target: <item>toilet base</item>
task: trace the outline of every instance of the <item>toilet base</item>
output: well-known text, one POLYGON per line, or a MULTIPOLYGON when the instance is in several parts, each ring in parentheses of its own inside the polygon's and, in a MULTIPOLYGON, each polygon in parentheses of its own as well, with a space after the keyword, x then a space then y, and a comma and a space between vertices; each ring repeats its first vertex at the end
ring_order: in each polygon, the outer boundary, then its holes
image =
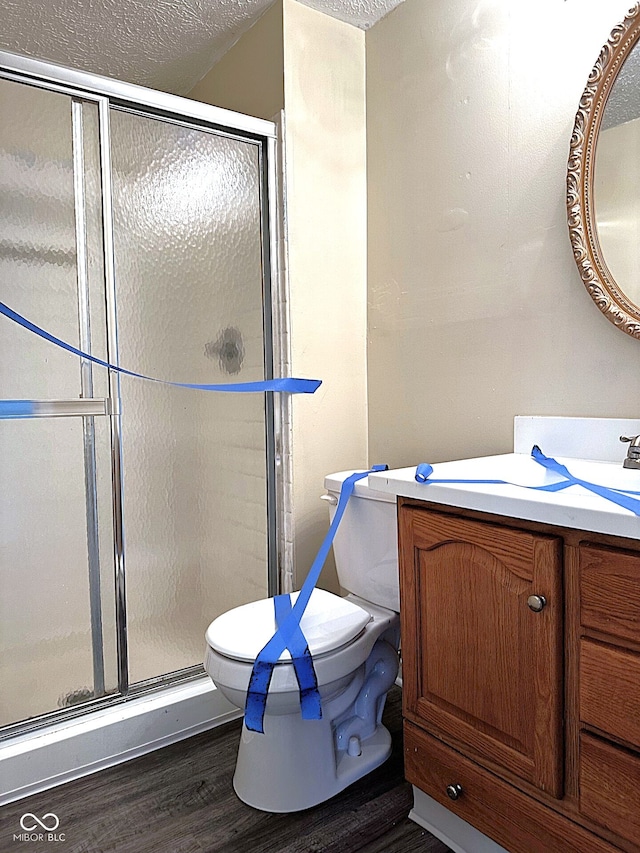
POLYGON ((336 754, 331 720, 310 721, 289 715, 265 717, 265 734, 250 731, 243 725, 233 786, 239 798, 253 808, 274 813, 289 813, 309 808, 329 799, 383 763, 391 754, 391 735, 381 723, 369 738, 361 742, 361 755, 351 757, 346 751, 336 754))

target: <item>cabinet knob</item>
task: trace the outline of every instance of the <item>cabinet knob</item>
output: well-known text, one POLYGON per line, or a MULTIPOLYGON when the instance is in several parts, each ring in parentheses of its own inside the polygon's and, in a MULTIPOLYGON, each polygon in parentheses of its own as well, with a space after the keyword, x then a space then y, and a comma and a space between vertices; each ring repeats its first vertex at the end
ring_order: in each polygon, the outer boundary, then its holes
POLYGON ((539 612, 543 610, 547 603, 546 598, 541 595, 532 595, 528 597, 527 602, 528 607, 534 612, 539 612))
POLYGON ((454 783, 446 786, 446 792, 448 796, 451 800, 456 800, 460 798, 463 793, 463 787, 458 783, 454 783))

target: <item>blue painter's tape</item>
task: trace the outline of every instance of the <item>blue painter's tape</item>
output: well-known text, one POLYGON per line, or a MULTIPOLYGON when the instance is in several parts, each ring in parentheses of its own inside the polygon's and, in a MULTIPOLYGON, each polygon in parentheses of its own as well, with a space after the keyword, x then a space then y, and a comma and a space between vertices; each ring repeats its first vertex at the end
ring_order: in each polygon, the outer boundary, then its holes
MULTIPOLYGON (((329 529, 314 560, 293 607, 284 615, 284 606, 280 611, 281 620, 277 620, 278 629, 257 656, 252 669, 245 708, 245 727, 252 731, 264 733, 263 723, 268 691, 273 670, 284 650, 288 649, 294 658, 291 646, 299 649, 301 631, 300 622, 318 579, 350 497, 358 480, 362 479, 372 472, 386 470, 388 465, 377 465, 366 471, 354 473, 343 481, 339 499, 335 514, 329 529)), ((311 684, 311 676, 305 674, 303 684, 311 684)), ((301 706, 304 699, 302 695, 303 686, 296 671, 301 692, 301 706)), ((317 680, 314 669, 313 677, 317 688, 317 680)), ((309 654, 309 662, 313 668, 312 656, 309 654)), ((313 707, 310 700, 308 708, 313 707)), ((320 717, 308 717, 313 720, 320 717)))
MULTIPOLYGON (((293 667, 299 686, 301 713, 302 719, 321 719, 322 715, 320 698, 315 670, 308 644, 299 623, 294 632, 288 647, 291 654, 293 667)), ((276 624, 277 628, 283 623, 292 608, 290 596, 286 594, 274 596, 274 603, 276 624)))
POLYGON ((426 463, 419 463, 416 469, 415 477, 416 481, 421 483, 425 483, 433 472, 433 468, 430 464, 426 463))
MULTIPOLYGON (((303 719, 321 719, 322 714, 316 674, 308 644, 299 624, 294 630, 290 641, 287 645, 299 688, 301 715, 303 719)), ((268 693, 274 666, 266 661, 256 661, 250 679, 245 708, 245 723, 250 730, 263 733, 263 721, 268 693)), ((273 597, 276 627, 280 627, 292 609, 290 595, 284 594, 273 597)))
POLYGON ((241 383, 203 384, 171 382, 143 375, 104 361, 81 350, 61 340, 25 318, 0 301, 0 313, 34 334, 63 349, 84 359, 117 372, 121 374, 173 386, 206 391, 245 393, 262 393, 268 391, 290 393, 314 393, 321 384, 320 380, 292 378, 281 378, 241 383))
POLYGON ((432 466, 427 463, 421 463, 417 466, 415 476, 416 481, 427 485, 432 483, 447 484, 492 484, 511 485, 532 490, 550 492, 561 491, 574 485, 578 485, 640 516, 640 500, 630 496, 640 494, 635 491, 605 487, 574 477, 565 466, 550 457, 545 456, 537 445, 533 445, 531 453, 532 458, 542 466, 563 478, 560 482, 538 486, 526 486, 499 479, 434 479, 430 477, 433 470, 432 466))
POLYGON ((457 483, 492 484, 505 484, 505 481, 493 479, 472 480, 450 479, 430 479, 434 467, 427 463, 419 463, 416 469, 415 476, 415 480, 420 483, 457 483))
POLYGON ((0 400, 0 419, 8 419, 29 418, 34 416, 35 407, 33 401, 25 400, 0 400))
POLYGON ((531 455, 533 459, 547 469, 565 478, 569 485, 579 485, 608 500, 640 516, 640 500, 629 496, 630 492, 625 494, 622 490, 618 490, 605 487, 574 477, 565 466, 553 459, 544 455, 538 446, 534 445, 531 455))

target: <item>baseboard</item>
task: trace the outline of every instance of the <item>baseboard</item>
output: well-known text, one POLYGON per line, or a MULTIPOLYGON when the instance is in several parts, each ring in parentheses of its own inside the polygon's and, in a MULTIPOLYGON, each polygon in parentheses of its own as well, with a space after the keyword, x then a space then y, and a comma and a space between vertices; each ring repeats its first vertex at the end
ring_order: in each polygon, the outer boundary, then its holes
POLYGON ((414 801, 414 806, 408 817, 445 843, 455 853, 510 853, 501 846, 417 788, 413 785, 414 801))
POLYGON ((230 704, 215 687, 207 676, 90 713, 78 718, 13 738, 0 745, 0 806, 142 755, 239 717, 242 713, 230 704))

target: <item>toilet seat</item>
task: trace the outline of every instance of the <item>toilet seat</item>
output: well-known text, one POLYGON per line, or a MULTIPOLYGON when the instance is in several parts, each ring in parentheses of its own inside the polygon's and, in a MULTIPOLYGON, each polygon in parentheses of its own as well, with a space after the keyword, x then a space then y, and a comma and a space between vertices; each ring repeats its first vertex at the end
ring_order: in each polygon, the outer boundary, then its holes
MULTIPOLYGON (((321 589, 314 588, 300 623, 311 653, 315 657, 327 654, 347 645, 359 636, 372 618, 371 614, 351 601, 321 589)), ((206 633, 207 643, 213 650, 226 657, 240 661, 253 662, 276 630, 273 599, 269 598, 240 606, 224 613, 211 623, 206 633)), ((285 648, 278 661, 286 664, 291 661, 290 652, 285 648)), ((299 593, 295 592, 290 594, 293 606, 299 593)))

